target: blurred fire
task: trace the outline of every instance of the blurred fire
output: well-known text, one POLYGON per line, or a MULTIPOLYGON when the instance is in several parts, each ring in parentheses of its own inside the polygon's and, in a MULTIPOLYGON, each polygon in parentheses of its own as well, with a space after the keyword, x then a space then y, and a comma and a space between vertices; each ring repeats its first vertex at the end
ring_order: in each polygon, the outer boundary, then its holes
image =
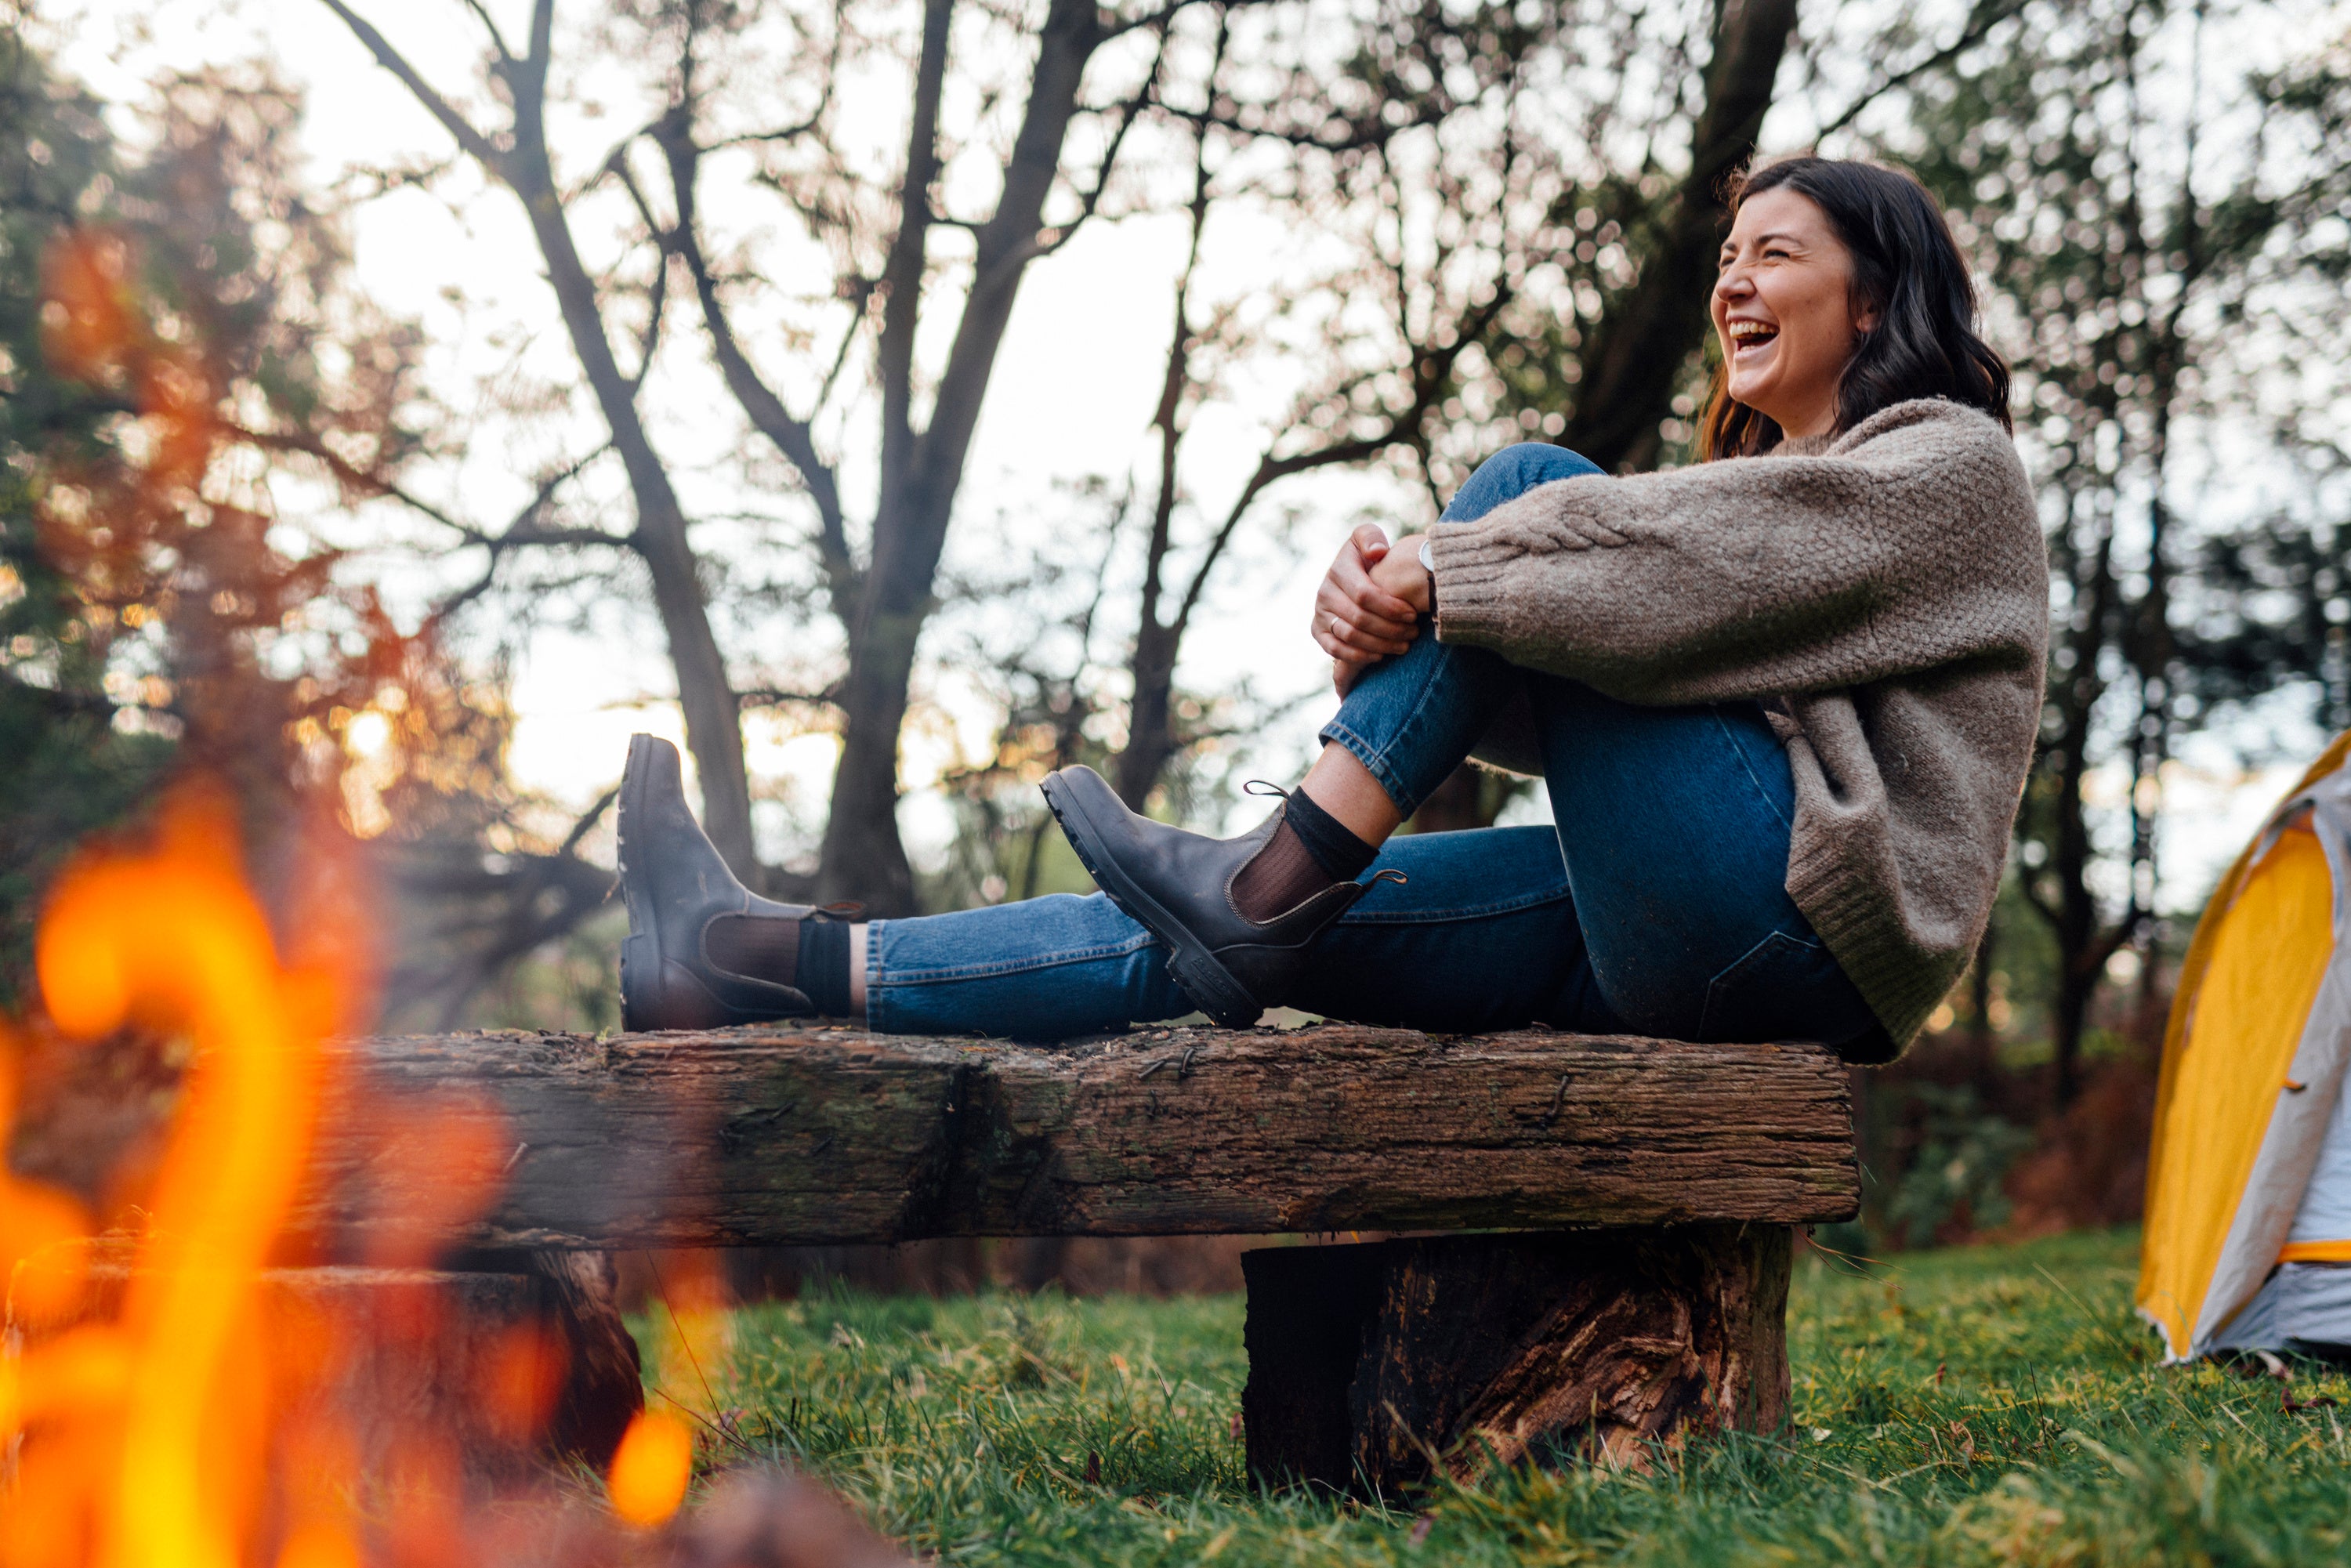
MULTIPOLYGON (((285 1228, 319 1117, 332 1035, 361 1015, 360 912, 335 877, 312 877, 313 900, 289 925, 308 935, 284 956, 240 870, 233 814, 219 795, 185 790, 168 803, 148 843, 84 854, 57 882, 41 926, 37 964, 50 1024, 85 1042, 127 1030, 193 1048, 185 1095, 134 1237, 100 1237, 73 1196, 11 1176, 0 1177, 0 1237, 16 1354, 0 1363, 0 1423, 13 1468, 0 1508, 0 1560, 16 1568, 212 1568, 486 1561, 473 1535, 464 1435, 423 1418, 403 1425, 349 1408, 356 1365, 433 1359, 448 1333, 466 1334, 429 1271, 434 1240, 495 1191, 500 1170, 486 1114, 441 1115, 402 1130, 400 1164, 436 1172, 426 1211, 404 1214, 362 1270, 269 1270, 288 1247, 285 1228), (358 1275, 366 1309, 306 1282, 358 1275)), ((467 1368, 484 1430, 526 1453, 551 1418, 565 1350, 526 1317, 474 1346, 467 1368)), ((637 1528, 663 1524, 682 1504, 693 1468, 693 1431, 674 1415, 644 1415, 631 1427, 611 1470, 613 1513, 637 1528)), ((688 1290, 701 1304, 673 1314, 680 1354, 704 1366, 724 1352, 718 1301, 688 1290)))
MULTIPOLYGON (((280 964, 267 921, 242 881, 232 816, 217 799, 189 794, 167 806, 151 847, 84 858, 59 879, 41 927, 37 964, 49 1018, 70 1039, 95 1040, 126 1028, 190 1041, 195 1059, 186 1099, 155 1185, 118 1315, 26 1349, 16 1365, 19 1463, 5 1525, 11 1563, 224 1564, 244 1561, 266 1442, 254 1315, 256 1279, 296 1189, 315 1116, 320 1045, 351 1001, 330 946, 313 961, 280 964)), ((7 1192, 13 1310, 55 1312, 82 1287, 89 1246, 70 1247, 55 1195, 25 1193, 7 1192), (23 1245, 46 1228, 46 1247, 23 1245)))
MULTIPOLYGON (((57 369, 118 400, 128 422, 103 452, 47 459, 38 515, 43 552, 72 585, 77 627, 95 655, 158 633, 171 643, 170 678, 107 679, 118 722, 145 718, 182 737, 182 762, 214 782, 170 797, 145 841, 83 851, 53 884, 35 955, 46 1019, 0 1024, 0 1140, 17 1131, 19 1071, 35 1043, 135 1040, 188 1066, 161 1160, 113 1172, 95 1201, 0 1170, 0 1269, 5 1269, 6 1344, 0 1360, 0 1563, 8 1568, 354 1568, 363 1565, 777 1562, 786 1538, 825 1543, 793 1563, 900 1561, 819 1489, 778 1477, 735 1479, 682 1519, 698 1431, 726 1429, 712 1392, 726 1355, 725 1301, 707 1268, 670 1289, 662 1364, 695 1390, 672 1411, 641 1412, 619 1438, 605 1499, 533 1469, 528 1504, 488 1509, 475 1470, 485 1451, 528 1458, 563 1425, 580 1345, 548 1326, 549 1276, 434 1273, 439 1247, 496 1195, 512 1156, 496 1106, 453 1103, 369 1107, 382 1133, 371 1169, 404 1204, 357 1263, 320 1268, 287 1228, 322 1114, 367 1089, 338 1079, 331 1040, 370 1020, 375 947, 354 848, 393 816, 485 788, 503 725, 438 655, 434 625, 403 634, 370 590, 337 584, 334 552, 278 550, 261 468, 223 456, 276 450, 271 434, 237 427, 232 375, 143 291, 135 247, 105 230, 73 229, 45 258, 45 350, 57 369), (243 831, 265 839, 276 920, 247 881, 243 831), (308 636, 318 648, 289 678, 271 640, 308 636)), ((348 492, 369 493, 366 475, 334 469, 348 492)), ((634 1399, 633 1351, 620 1375, 634 1399)))

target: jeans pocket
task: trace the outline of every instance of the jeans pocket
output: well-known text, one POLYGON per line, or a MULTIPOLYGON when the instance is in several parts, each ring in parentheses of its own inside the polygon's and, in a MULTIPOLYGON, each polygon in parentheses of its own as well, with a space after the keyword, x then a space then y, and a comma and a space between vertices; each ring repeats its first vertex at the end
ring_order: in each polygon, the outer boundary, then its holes
POLYGON ((1696 1037, 1701 1042, 1751 1041, 1794 1038, 1816 1038, 1827 1019, 1813 1016, 1827 1009, 1816 1005, 1824 979, 1844 977, 1823 945, 1776 929, 1709 980, 1696 1037))

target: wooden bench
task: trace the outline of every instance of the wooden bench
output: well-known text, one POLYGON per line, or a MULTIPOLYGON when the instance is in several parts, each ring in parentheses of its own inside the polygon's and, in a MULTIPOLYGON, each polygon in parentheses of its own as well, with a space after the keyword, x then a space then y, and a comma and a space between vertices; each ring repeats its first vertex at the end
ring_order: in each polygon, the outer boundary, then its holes
POLYGON ((1262 1234, 1310 1239, 1374 1233, 1352 1245, 1272 1247, 1248 1254, 1248 1458, 1262 1475, 1391 1489, 1442 1460, 1462 1473, 1549 1446, 1619 1458, 1694 1429, 1776 1429, 1788 1407, 1784 1308, 1793 1226, 1852 1217, 1859 1191, 1844 1070, 1829 1051, 1807 1045, 1707 1045, 1531 1031, 1468 1038, 1326 1024, 1291 1031, 1150 1030, 1048 1049, 789 1027, 610 1038, 512 1033, 353 1042, 318 1141, 298 1220, 327 1256, 367 1256, 371 1241, 445 1214, 440 1241, 491 1260, 523 1252, 898 1241, 967 1236, 1262 1234), (476 1204, 451 1206, 448 1170, 401 1155, 421 1128, 502 1154, 476 1204))

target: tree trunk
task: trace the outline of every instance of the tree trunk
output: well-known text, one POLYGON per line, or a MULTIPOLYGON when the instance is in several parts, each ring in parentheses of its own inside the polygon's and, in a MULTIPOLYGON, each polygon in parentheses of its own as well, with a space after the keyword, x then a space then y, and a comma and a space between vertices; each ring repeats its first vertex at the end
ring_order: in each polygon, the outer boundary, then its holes
POLYGON ((637 528, 631 541, 648 570, 654 604, 664 629, 704 803, 704 829, 737 876, 756 884, 758 881, 741 736, 739 705, 712 630, 681 503, 634 404, 635 389, 612 355, 594 283, 576 249, 548 155, 543 120, 544 57, 535 74, 521 75, 517 93, 516 150, 502 170, 526 209, 569 338, 622 462, 636 508, 637 528))
POLYGON ((1706 291, 1714 271, 1723 217, 1719 192, 1724 179, 1753 154, 1759 127, 1771 104, 1777 71, 1796 21, 1795 0, 1719 0, 1712 56, 1706 75, 1706 101, 1694 133, 1690 167, 1680 189, 1656 221, 1637 282, 1616 300, 1592 333, 1573 415, 1560 441, 1609 471, 1654 466, 1660 423, 1669 412, 1674 386, 1707 331, 1706 291))
POLYGON ((1996 915, 1987 925, 1972 962, 1970 978, 1970 1018, 1969 1030, 1971 1077, 1980 1086, 1989 1083, 1993 1074, 1998 1036, 1990 1013, 1994 999, 1993 977, 1998 924, 1996 915))
POLYGON ((1792 1239, 1785 1225, 1707 1225, 1663 1228, 1422 1238, 1342 1247, 1266 1249, 1244 1254, 1249 1373, 1242 1398, 1249 1468, 1270 1482, 1293 1479, 1378 1496, 1426 1481, 1437 1468, 1462 1483, 1525 1460, 1571 1457, 1646 1469, 1653 1444, 1679 1445, 1690 1433, 1776 1430, 1786 1421, 1791 1388, 1783 1326, 1792 1239))
POLYGON ((1114 784, 1122 800, 1132 810, 1142 811, 1176 748, 1176 739, 1171 727, 1173 674, 1181 631, 1159 624, 1147 600, 1145 618, 1138 629, 1135 649, 1131 662, 1133 692, 1129 713, 1128 743, 1117 758, 1114 784))
POLYGON ((875 616, 863 637, 853 643, 850 673, 841 696, 844 727, 842 751, 836 769, 818 878, 818 902, 846 900, 861 904, 870 917, 893 918, 916 914, 912 873, 896 824, 898 748, 922 619, 918 612, 875 616))
POLYGON ((850 640, 851 668, 843 700, 844 737, 819 871, 820 897, 861 902, 873 916, 914 914, 914 886, 896 824, 898 742, 919 635, 931 609, 936 570, 981 405, 1026 267, 1039 254, 1042 210, 1059 174, 1068 126, 1076 113, 1084 68, 1102 37, 1102 18, 1091 0, 1054 0, 1043 26, 1027 106, 994 215, 976 232, 972 280, 925 430, 912 426, 914 365, 932 184, 938 163, 935 142, 951 0, 928 0, 900 230, 886 272, 887 298, 880 344, 883 411, 882 491, 874 519, 872 556, 850 640))
POLYGON ((2052 1017, 2054 1108, 2061 1112, 2071 1105, 2079 1087, 2078 1060, 2086 1018, 2104 965, 2097 905, 2086 878, 2094 858, 2083 802, 2085 766, 2079 753, 2087 745, 2091 715, 2085 708, 2074 719, 2059 781, 2051 864, 2058 883, 2053 925, 2058 951, 2057 988, 2052 1017))

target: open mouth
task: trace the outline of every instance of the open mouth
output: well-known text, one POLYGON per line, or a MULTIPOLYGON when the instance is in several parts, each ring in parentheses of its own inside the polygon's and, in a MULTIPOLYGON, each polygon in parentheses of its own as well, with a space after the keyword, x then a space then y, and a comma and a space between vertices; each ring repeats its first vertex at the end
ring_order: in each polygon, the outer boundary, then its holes
POLYGON ((1775 325, 1753 320, 1733 320, 1727 324, 1734 358, 1759 351, 1777 338, 1780 329, 1775 325))

